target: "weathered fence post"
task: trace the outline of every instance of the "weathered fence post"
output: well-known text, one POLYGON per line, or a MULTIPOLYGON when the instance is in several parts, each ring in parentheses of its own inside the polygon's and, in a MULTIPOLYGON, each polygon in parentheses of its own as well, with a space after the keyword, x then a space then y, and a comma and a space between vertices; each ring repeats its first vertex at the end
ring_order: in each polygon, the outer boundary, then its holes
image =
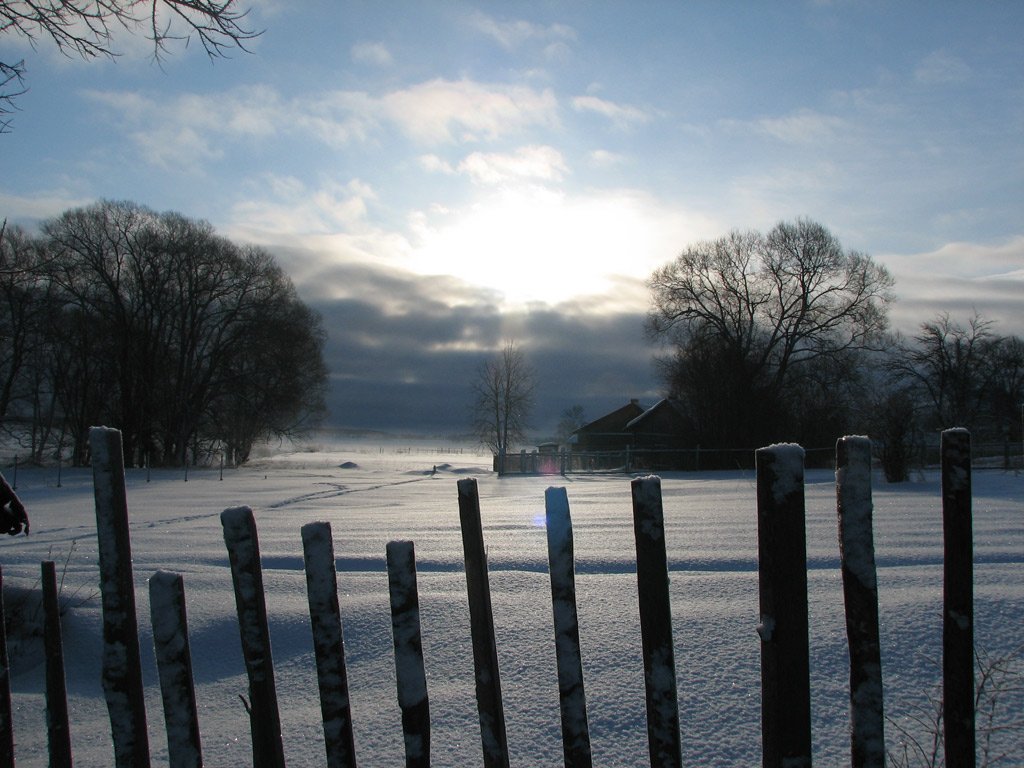
POLYGON ((225 509, 221 515, 225 543, 228 550, 234 588, 242 649, 249 680, 250 699, 247 707, 250 719, 254 768, 283 768, 285 763, 262 575, 257 530, 251 508, 244 506, 225 509))
POLYGON ((10 679, 10 666, 7 646, 6 623, 6 614, 3 596, 3 590, 2 567, 0 567, 0 767, 5 768, 15 768, 13 724, 10 679))
POLYGON ((501 690, 485 549, 483 539, 478 490, 476 480, 471 477, 457 481, 459 508, 463 542, 474 659, 476 690, 485 768, 509 768, 509 756, 501 690))
POLYGON ((974 704, 973 567, 971 461, 970 433, 964 429, 949 429, 941 434, 941 474, 944 541, 943 684, 943 715, 946 764, 947 768, 973 768, 976 761, 975 715, 974 704))
POLYGON ((878 607, 878 590, 873 540, 871 480, 871 441, 866 437, 847 436, 838 440, 836 448, 836 477, 838 524, 850 665, 851 768, 884 768, 886 760, 878 607))
POLYGON ((337 591, 337 579, 331 527, 328 522, 314 522, 302 526, 301 533, 303 541, 308 600, 317 668, 328 768, 355 768, 356 762, 341 617, 337 591))
POLYGON ((147 724, 145 711, 128 517, 121 433, 115 429, 92 427, 89 435, 96 513, 104 643, 103 666, 103 685, 110 719, 116 766, 120 768, 147 768, 150 764, 147 724))
POLYGON ((762 735, 763 767, 768 768, 800 768, 811 765, 811 743, 806 545, 804 494, 804 450, 796 445, 777 445, 756 450, 760 622, 762 685, 762 735))
POLYGON ((590 768, 592 760, 579 634, 574 568, 574 547, 572 525, 566 489, 553 487, 545 491, 546 524, 557 664, 564 760, 565 768, 590 768))
POLYGON ((386 557, 388 570, 398 701, 401 709, 407 768, 427 768, 430 764, 430 726, 429 703, 424 666, 416 575, 414 546, 412 541, 391 541, 386 546, 386 557))
POLYGON ((50 768, 72 768, 72 756, 60 616, 59 598, 54 561, 46 561, 41 564, 44 622, 44 639, 46 678, 46 713, 50 768))
POLYGON ((149 580, 150 608, 155 656, 157 663, 161 689, 168 748, 168 760, 170 768, 201 768, 203 763, 187 623, 187 616, 182 575, 158 570, 149 580))
POLYGON ((647 700, 647 725, 651 766, 667 768, 681 766, 681 744, 666 546, 660 477, 652 476, 632 480, 631 485, 636 548, 639 607, 647 700))

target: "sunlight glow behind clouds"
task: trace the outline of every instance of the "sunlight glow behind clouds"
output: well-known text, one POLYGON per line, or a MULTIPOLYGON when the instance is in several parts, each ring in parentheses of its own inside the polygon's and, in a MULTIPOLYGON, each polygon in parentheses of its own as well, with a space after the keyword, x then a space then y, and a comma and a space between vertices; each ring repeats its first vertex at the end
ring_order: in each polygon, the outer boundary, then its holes
POLYGON ((541 187, 504 188, 478 198, 472 205, 444 216, 418 213, 412 222, 415 238, 408 268, 423 273, 444 273, 501 292, 509 304, 540 302, 555 304, 571 296, 607 292, 616 275, 624 274, 644 280, 654 268, 674 257, 680 243, 706 235, 711 230, 710 223, 665 210, 643 193, 623 191, 587 196, 573 196, 541 187))

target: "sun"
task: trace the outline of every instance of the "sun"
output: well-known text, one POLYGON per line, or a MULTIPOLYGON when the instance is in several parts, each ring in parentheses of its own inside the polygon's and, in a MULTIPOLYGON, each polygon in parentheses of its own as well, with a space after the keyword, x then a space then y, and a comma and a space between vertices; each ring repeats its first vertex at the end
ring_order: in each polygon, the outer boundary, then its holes
POLYGON ((411 268, 422 274, 447 274, 500 293, 508 304, 544 303, 553 305, 580 296, 589 296, 610 291, 618 274, 644 280, 653 268, 673 256, 666 233, 677 228, 678 222, 659 220, 657 212, 633 195, 622 193, 577 196, 541 187, 518 187, 489 192, 459 210, 422 215, 416 225, 418 244, 413 250, 411 268))

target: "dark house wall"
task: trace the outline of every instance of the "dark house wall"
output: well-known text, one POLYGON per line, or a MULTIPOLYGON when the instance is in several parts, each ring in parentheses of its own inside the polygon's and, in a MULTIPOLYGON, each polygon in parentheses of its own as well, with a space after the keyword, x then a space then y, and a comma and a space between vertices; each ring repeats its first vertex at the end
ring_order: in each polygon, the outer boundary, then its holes
POLYGON ((693 429, 678 407, 676 401, 666 399, 661 401, 628 424, 627 428, 633 435, 633 446, 637 449, 695 449, 693 429))
POLYGON ((573 433, 576 439, 573 450, 580 452, 609 451, 622 450, 632 445, 633 433, 626 428, 629 423, 645 412, 636 399, 626 405, 579 428, 573 433))

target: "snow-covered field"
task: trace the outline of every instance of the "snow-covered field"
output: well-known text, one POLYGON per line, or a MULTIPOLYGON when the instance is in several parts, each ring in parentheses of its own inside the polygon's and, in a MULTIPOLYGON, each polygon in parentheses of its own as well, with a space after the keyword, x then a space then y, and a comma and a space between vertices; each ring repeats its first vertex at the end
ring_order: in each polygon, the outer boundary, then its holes
MULTIPOLYGON (((489 458, 471 449, 355 440, 325 450, 269 456, 238 470, 184 472, 128 470, 127 483, 153 764, 167 763, 162 713, 152 648, 146 581, 159 568, 184 574, 205 764, 229 767, 251 763, 248 719, 239 696, 248 694, 219 512, 242 503, 254 508, 259 531, 286 755, 291 766, 325 764, 302 560, 301 525, 327 519, 333 530, 359 764, 392 767, 405 762, 393 667, 385 544, 397 538, 415 541, 435 766, 479 765, 481 761, 456 484, 460 477, 478 477, 512 764, 555 767, 562 759, 544 518, 544 488, 566 486, 574 525, 580 630, 595 765, 630 766, 644 763, 647 752, 630 490, 627 476, 495 477, 489 470, 489 458)), ((753 472, 668 474, 663 478, 684 761, 692 766, 760 765, 759 660, 755 489, 753 472)), ((65 656, 75 762, 81 767, 112 764, 109 728, 101 687, 101 624, 91 472, 65 470, 59 488, 55 469, 20 469, 17 482, 32 521, 32 535, 0 541, 7 609, 29 614, 42 560, 54 560, 63 582, 65 656)), ((891 487, 875 476, 874 500, 883 654, 888 739, 892 745, 937 694, 941 655, 942 537, 938 473, 928 473, 909 484, 891 487)), ((824 766, 848 765, 846 648, 832 472, 806 473, 814 764, 824 766)), ((1019 684, 1024 623, 1024 475, 994 471, 974 472, 976 644, 992 658, 1013 654, 1019 684)), ((40 639, 9 637, 18 763, 45 765, 44 669, 40 639)), ((1003 765, 1024 765, 1024 692, 1019 685, 997 703, 999 717, 1017 717, 1018 726, 999 732, 997 747, 1010 755, 1003 765)))

